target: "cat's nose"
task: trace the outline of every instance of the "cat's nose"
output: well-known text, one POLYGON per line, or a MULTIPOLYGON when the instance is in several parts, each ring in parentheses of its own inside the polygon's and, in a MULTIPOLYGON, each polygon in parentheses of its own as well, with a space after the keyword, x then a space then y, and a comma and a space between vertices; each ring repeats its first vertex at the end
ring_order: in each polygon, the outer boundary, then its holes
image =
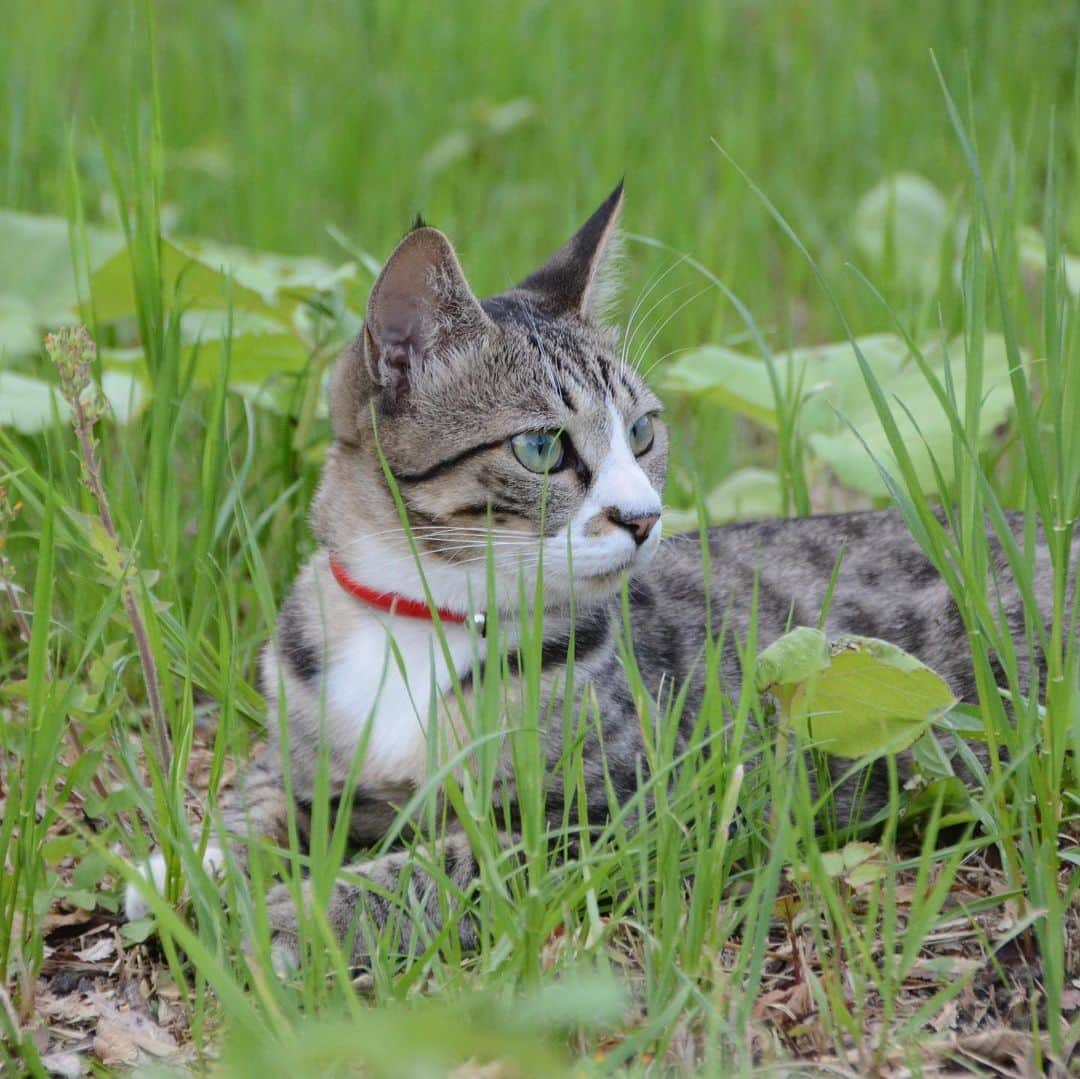
POLYGON ((641 546, 647 539, 660 518, 658 514, 637 514, 625 515, 621 510, 613 507, 606 512, 610 521, 629 532, 637 546, 641 546))

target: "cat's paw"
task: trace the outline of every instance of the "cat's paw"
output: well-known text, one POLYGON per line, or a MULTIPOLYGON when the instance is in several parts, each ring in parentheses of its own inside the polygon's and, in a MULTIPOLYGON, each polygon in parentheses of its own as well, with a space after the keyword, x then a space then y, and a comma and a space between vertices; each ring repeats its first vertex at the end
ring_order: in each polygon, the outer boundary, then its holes
MULTIPOLYGON (((289 978, 300 969, 300 920, 293 891, 287 884, 276 884, 267 894, 267 920, 271 935, 271 960, 273 968, 280 978, 289 978)), ((326 908, 326 915, 332 930, 338 941, 349 945, 347 956, 349 965, 355 970, 365 969, 370 961, 370 952, 362 932, 355 924, 360 915, 362 901, 360 889, 338 883, 326 908)), ((301 900, 305 913, 304 922, 311 922, 312 892, 310 882, 305 881, 301 886, 301 900)), ((308 933, 318 939, 317 932, 309 927, 308 933)))
MULTIPOLYGON (((300 970, 299 921, 292 891, 285 884, 276 884, 267 894, 267 915, 271 936, 271 965, 276 975, 283 980, 288 980, 300 970)), ((310 906, 310 885, 305 882, 301 887, 304 904, 310 906)))
MULTIPOLYGON (((136 921, 146 917, 151 913, 151 908, 146 898, 146 892, 149 887, 159 895, 163 895, 166 889, 167 865, 164 856, 159 852, 155 852, 141 868, 141 873, 147 884, 141 885, 130 882, 125 886, 124 911, 126 921, 136 921)), ((203 867, 209 875, 218 875, 224 867, 224 855, 221 849, 214 845, 208 845, 203 857, 203 867)))

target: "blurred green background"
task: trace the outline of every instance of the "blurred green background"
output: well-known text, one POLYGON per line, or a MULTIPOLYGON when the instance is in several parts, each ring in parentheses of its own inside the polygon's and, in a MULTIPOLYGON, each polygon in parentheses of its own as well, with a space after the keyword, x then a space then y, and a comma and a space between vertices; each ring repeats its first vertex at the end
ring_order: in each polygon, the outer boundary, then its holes
MULTIPOLYGON (((152 5, 164 154, 164 198, 171 231, 284 252, 344 257, 327 226, 381 260, 418 210, 453 237, 476 290, 492 292, 518 279, 554 247, 625 174, 628 194, 626 225, 700 259, 723 278, 771 333, 800 340, 838 336, 829 306, 747 185, 710 142, 715 139, 764 189, 827 268, 851 256, 851 215, 859 195, 897 169, 922 173, 950 198, 959 194, 966 173, 929 55, 933 49, 952 92, 971 119, 986 167, 1005 168, 1002 145, 1014 144, 1018 216, 1037 221, 1052 106, 1063 152, 1062 190, 1072 190, 1078 140, 1080 3, 1056 2, 817 0, 704 3, 437 3, 172 0, 152 5)), ((143 6, 108 0, 7 0, 0 51, 0 206, 65 214, 69 137, 91 218, 109 218, 113 201, 106 150, 121 151, 135 124, 150 111, 149 32, 143 6)), ((742 329, 731 307, 714 294, 680 314, 671 348, 742 329)), ((857 331, 886 324, 880 310, 848 276, 837 277, 857 331)), ((631 249, 630 296, 659 263, 657 254, 631 249)), ((1077 237, 1080 214, 1073 198, 1062 221, 1066 242, 1077 237)))
MULTIPOLYGON (((773 403, 760 352, 844 340, 846 326, 806 259, 770 216, 769 199, 819 264, 853 334, 896 332, 898 320, 918 341, 947 340, 963 329, 958 267, 972 196, 970 176, 937 70, 974 139, 1006 257, 1021 342, 1040 354, 1041 304, 1021 278, 1042 273, 1041 237, 1022 230, 1044 222, 1048 155, 1055 160, 1059 228, 1065 252, 1080 249, 1080 204, 1074 193, 1080 132, 1080 3, 1064 0, 1034 4, 971 0, 659 3, 417 3, 269 0, 259 3, 10 0, 0 47, 0 208, 73 217, 78 197, 89 221, 117 228, 119 196, 135 218, 147 205, 147 161, 158 168, 161 222, 166 233, 355 265, 344 290, 351 318, 311 368, 318 374, 362 310, 371 276, 418 212, 451 235, 475 290, 484 295, 514 284, 552 252, 624 176, 627 184, 624 320, 641 297, 631 358, 644 360, 677 410, 670 502, 686 507, 697 481, 708 491, 737 468, 779 462, 780 479, 750 475, 746 492, 710 507, 715 519, 742 514, 855 506, 826 473, 806 467, 795 412, 773 403), (729 356, 718 356, 709 375, 699 354, 672 359, 702 344, 736 346, 755 357, 746 386, 729 356), (687 264, 672 268, 675 252, 696 260, 724 284, 717 289, 687 264), (902 198, 889 185, 898 174, 919 177, 902 198), (887 300, 887 307, 849 266, 864 271, 887 300)), ((233 377, 256 381, 306 364, 313 344, 294 335, 280 350, 253 336, 234 348, 233 377)), ((838 449, 814 448, 861 497, 885 493, 859 442, 838 449)), ((828 375, 816 360, 806 385, 862 385, 847 347, 828 375)), ((0 284, 34 306, 36 284, 16 285, 23 254, 0 253, 0 284)), ((115 318, 102 343, 139 345, 115 318)), ((859 418, 842 391, 827 404, 859 418)), ((98 314, 108 289, 94 279, 98 314)), ((1005 386, 1004 351, 992 378, 1005 386)), ((986 412, 987 435, 1003 414, 986 412)), ((1068 269, 1080 290, 1080 259, 1068 269)), ((1002 329, 991 311, 986 330, 1002 329)))

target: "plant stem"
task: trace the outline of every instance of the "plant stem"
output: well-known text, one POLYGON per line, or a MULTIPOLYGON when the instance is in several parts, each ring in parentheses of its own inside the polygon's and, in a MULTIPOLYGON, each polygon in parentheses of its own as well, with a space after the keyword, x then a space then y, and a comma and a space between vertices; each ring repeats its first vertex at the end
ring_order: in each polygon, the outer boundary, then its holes
MULTIPOLYGON (((171 747, 168 726, 161 699, 159 673, 144 621, 133 589, 125 575, 122 587, 123 603, 132 628, 140 659, 160 762, 163 770, 167 771, 171 760, 171 747)), ((93 421, 86 413, 81 399, 77 398, 72 402, 75 429, 79 440, 88 485, 97 504, 102 525, 110 539, 120 549, 120 542, 102 480, 99 463, 94 448, 92 434, 93 421)))
MULTIPOLYGON (((95 451, 93 432, 94 425, 104 409, 104 401, 95 396, 89 405, 83 391, 91 385, 90 366, 97 347, 84 326, 62 330, 46 336, 46 347, 60 372, 62 393, 72 409, 72 421, 79 443, 83 467, 83 478, 97 505, 100 521, 110 541, 119 554, 122 548, 103 482, 100 464, 95 451)), ((161 696, 159 674, 145 621, 127 571, 123 570, 121 579, 122 599, 136 642, 151 714, 153 735, 156 740, 159 764, 167 772, 171 762, 171 741, 161 696)))

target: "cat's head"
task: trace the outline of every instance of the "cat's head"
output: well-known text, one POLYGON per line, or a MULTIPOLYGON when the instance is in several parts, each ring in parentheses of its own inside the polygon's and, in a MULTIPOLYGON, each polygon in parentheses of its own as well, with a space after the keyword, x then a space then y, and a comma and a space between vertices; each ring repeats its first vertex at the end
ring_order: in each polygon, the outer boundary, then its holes
POLYGON ((315 521, 318 534, 340 561, 366 584, 422 598, 423 592, 380 461, 380 452, 395 478, 434 598, 443 607, 482 609, 486 596, 488 520, 499 604, 507 611, 517 608, 522 578, 531 597, 542 554, 545 601, 551 607, 565 606, 572 590, 578 602, 608 596, 655 552, 660 538, 661 492, 666 472, 667 438, 657 397, 621 355, 617 333, 602 320, 602 305, 609 299, 616 226, 622 200, 621 184, 565 246, 517 287, 486 300, 474 297, 448 239, 434 228, 417 227, 403 239, 374 283, 361 336, 340 358, 331 385, 331 413, 335 437, 316 504, 315 521))

